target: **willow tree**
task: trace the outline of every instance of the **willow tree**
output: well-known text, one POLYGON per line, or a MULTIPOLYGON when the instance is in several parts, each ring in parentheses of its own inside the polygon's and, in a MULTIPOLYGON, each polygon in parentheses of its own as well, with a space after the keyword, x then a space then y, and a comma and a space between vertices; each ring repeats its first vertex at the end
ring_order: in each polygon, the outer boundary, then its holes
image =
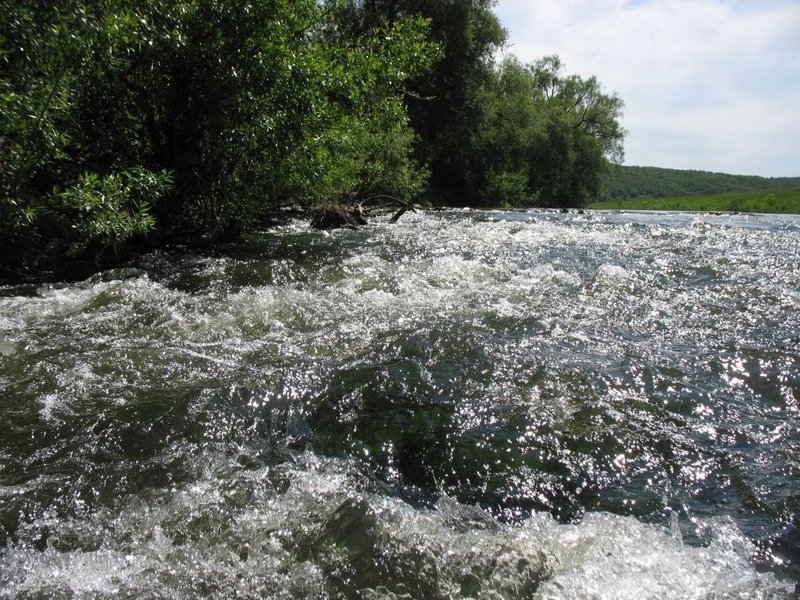
POLYGON ((598 196, 601 177, 611 164, 620 164, 624 156, 623 142, 626 134, 620 123, 624 102, 615 94, 606 94, 595 76, 585 79, 575 75, 566 75, 558 56, 548 56, 528 66, 536 86, 534 102, 542 108, 544 126, 537 141, 531 148, 529 175, 532 188, 538 192, 540 204, 547 206, 571 206, 583 204, 598 196))
POLYGON ((483 100, 489 108, 481 130, 481 139, 488 163, 487 203, 532 204, 542 206, 578 206, 597 196, 602 176, 611 165, 622 162, 625 131, 620 124, 623 102, 617 95, 605 93, 597 79, 565 74, 561 61, 554 55, 524 65, 514 58, 507 58, 497 68, 495 79, 484 91, 483 100))

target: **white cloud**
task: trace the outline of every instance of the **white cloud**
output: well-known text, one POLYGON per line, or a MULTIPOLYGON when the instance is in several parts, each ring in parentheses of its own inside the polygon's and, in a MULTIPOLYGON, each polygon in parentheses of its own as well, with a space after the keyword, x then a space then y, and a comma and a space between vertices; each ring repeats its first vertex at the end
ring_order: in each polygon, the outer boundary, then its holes
POLYGON ((800 0, 735 1, 731 0, 500 0, 496 10, 510 34, 511 52, 527 62, 548 54, 558 53, 568 70, 585 76, 596 75, 607 90, 617 92, 627 104, 623 124, 629 131, 626 147, 626 163, 767 175, 800 175, 800 83, 800 0))

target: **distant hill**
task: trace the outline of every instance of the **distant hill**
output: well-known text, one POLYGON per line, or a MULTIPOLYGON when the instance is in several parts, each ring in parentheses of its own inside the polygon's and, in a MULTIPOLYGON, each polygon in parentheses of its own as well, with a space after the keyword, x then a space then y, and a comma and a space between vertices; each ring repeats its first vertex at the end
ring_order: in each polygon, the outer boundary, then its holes
POLYGON ((734 175, 701 171, 668 169, 653 167, 621 166, 604 177, 600 195, 602 201, 716 194, 727 192, 743 192, 789 190, 800 189, 800 177, 767 178, 755 176, 734 175))

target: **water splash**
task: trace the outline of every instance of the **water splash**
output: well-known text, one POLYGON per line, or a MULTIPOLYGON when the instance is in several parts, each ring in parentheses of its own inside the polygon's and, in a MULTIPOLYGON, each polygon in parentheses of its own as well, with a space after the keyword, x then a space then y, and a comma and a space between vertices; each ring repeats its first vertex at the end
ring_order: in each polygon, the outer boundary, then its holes
POLYGON ((403 597, 789 597, 798 571, 800 347, 800 272, 786 266, 800 257, 800 226, 793 218, 490 212, 473 211, 412 215, 397 225, 321 234, 296 225, 200 256, 179 250, 148 255, 132 270, 109 273, 76 285, 39 288, 34 296, 0 293, 0 421, 6 434, 0 442, 0 518, 8 543, 0 558, 2 597, 403 597))

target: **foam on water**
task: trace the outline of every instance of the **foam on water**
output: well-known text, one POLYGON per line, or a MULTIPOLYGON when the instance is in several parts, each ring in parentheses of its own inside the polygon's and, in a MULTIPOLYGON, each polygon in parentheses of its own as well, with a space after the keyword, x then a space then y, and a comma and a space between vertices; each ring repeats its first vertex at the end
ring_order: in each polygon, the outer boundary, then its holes
POLYGON ((685 546, 676 531, 641 523, 634 518, 592 512, 578 525, 562 525, 546 514, 535 514, 518 528, 498 523, 481 510, 442 496, 433 508, 414 508, 399 499, 377 492, 357 464, 305 454, 277 467, 242 467, 241 460, 213 452, 202 455, 202 477, 181 489, 160 491, 124 501, 116 511, 102 510, 84 519, 63 520, 53 515, 22 529, 19 542, 9 544, 0 561, 3 588, 0 597, 52 597, 133 598, 137 597, 296 598, 318 597, 417 598, 765 598, 790 594, 790 585, 753 569, 750 562, 751 547, 734 525, 726 521, 712 525, 714 540, 704 548, 685 546), (30 541, 47 526, 56 526, 44 550, 35 549, 30 541))
POLYGON ((790 218, 591 214, 469 212, 406 215, 398 225, 320 234, 296 225, 202 257, 180 250, 150 254, 131 269, 68 286, 41 287, 34 298, 0 294, 0 423, 7 432, 0 444, 0 517, 8 541, 0 556, 0 598, 72 597, 471 598, 789 598, 794 590, 800 469, 800 269, 800 227, 790 218))

